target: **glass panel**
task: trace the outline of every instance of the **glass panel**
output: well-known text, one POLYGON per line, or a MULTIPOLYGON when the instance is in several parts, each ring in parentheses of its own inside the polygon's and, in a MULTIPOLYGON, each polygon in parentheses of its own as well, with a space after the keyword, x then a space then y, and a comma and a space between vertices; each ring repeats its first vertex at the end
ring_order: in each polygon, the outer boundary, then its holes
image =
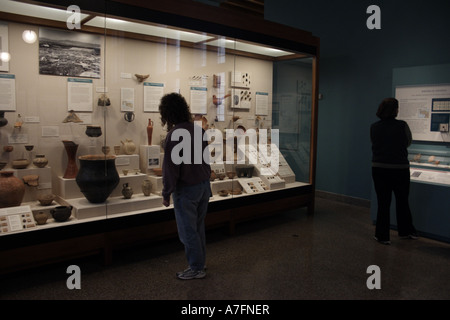
POLYGON ((5 0, 0 13, 8 19, 0 24, 2 56, 0 79, 4 96, 1 117, 0 145, 13 147, 11 152, 3 151, 1 155, 6 170, 10 170, 14 160, 24 159, 30 162, 27 169, 14 169, 21 179, 26 175, 39 175, 39 187, 27 186, 22 204, 30 206, 32 211, 50 211, 59 205, 73 207, 71 222, 77 223, 112 217, 163 210, 161 192, 163 187, 161 173, 166 129, 162 126, 158 107, 162 95, 176 91, 184 96, 194 118, 205 128, 210 144, 212 168, 216 176, 211 178, 212 202, 305 185, 311 183, 311 127, 313 58, 291 50, 210 33, 205 30, 190 30, 161 25, 148 21, 131 20, 125 17, 109 16, 108 12, 88 13, 75 11, 68 17, 66 8, 50 8, 5 0), (44 194, 56 194, 51 206, 39 207, 38 198, 44 194), (38 154, 49 161, 45 168, 38 168, 32 163, 38 154), (94 166, 84 177, 87 186, 81 186, 79 171, 94 166), (147 179, 152 188, 149 194, 141 187, 147 179), (88 186, 93 189, 88 197, 88 186))

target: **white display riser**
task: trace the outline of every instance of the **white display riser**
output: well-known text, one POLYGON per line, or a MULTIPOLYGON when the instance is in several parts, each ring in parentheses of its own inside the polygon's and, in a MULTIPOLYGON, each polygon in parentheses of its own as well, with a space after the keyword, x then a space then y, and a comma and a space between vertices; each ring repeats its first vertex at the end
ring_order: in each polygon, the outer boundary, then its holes
POLYGON ((149 174, 153 173, 152 168, 162 168, 164 153, 160 152, 160 145, 140 145, 140 169, 142 173, 149 174))
POLYGON ((40 194, 48 193, 52 193, 52 178, 51 167, 38 168, 33 166, 28 167, 30 168, 20 169, 14 169, 6 168, 3 170, 14 171, 14 176, 15 176, 23 181, 23 177, 29 175, 38 175, 39 179, 38 181, 39 185, 35 187, 26 185, 24 197, 22 202, 27 202, 36 200, 40 194))
MULTIPOLYGON (((81 198, 85 196, 81 192, 79 187, 76 182, 76 178, 69 179, 65 179, 61 177, 58 177, 58 185, 55 192, 60 197, 64 199, 72 199, 81 198)), ((123 184, 128 183, 131 188, 132 188, 134 193, 142 193, 142 187, 141 187, 143 180, 148 176, 139 172, 138 174, 129 174, 125 175, 121 174, 119 175, 120 179, 119 183, 115 189, 114 189, 109 197, 122 196, 122 192, 123 184)))
POLYGON ((83 219, 99 217, 105 217, 114 215, 134 212, 139 211, 143 211, 159 207, 162 207, 162 197, 152 194, 146 196, 141 193, 138 194, 133 194, 130 199, 125 199, 123 196, 119 197, 109 197, 106 202, 97 204, 91 203, 85 198, 69 199, 62 200, 63 204, 73 206, 72 216, 79 220, 83 219))
POLYGON ((131 155, 116 155, 115 164, 117 170, 119 174, 123 174, 124 169, 129 171, 129 173, 127 174, 133 173, 134 170, 140 170, 139 155, 137 154, 133 154, 131 155))

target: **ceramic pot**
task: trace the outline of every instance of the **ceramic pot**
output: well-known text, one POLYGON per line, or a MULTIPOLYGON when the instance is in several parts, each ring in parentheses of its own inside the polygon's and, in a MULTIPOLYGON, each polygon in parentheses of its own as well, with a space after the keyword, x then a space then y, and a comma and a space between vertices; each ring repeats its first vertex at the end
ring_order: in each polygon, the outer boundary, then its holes
POLYGON ((17 159, 12 161, 12 167, 15 169, 24 169, 28 167, 29 163, 30 163, 28 159, 17 159))
POLYGON ((6 126, 8 124, 8 120, 5 118, 4 117, 5 112, 4 111, 0 111, 0 127, 6 126))
POLYGON ((3 147, 4 152, 11 152, 15 149, 14 148, 12 145, 8 145, 3 147))
POLYGON ((152 141, 153 127, 153 121, 150 119, 148 119, 147 133, 148 141, 148 145, 152 145, 152 141))
POLYGON ((133 154, 136 149, 136 147, 134 143, 131 139, 126 139, 124 143, 124 141, 121 141, 123 149, 125 154, 129 155, 133 154))
POLYGON ((63 178, 67 179, 71 179, 76 177, 78 172, 78 167, 76 161, 76 155, 78 147, 78 144, 76 144, 72 141, 64 140, 63 143, 68 157, 68 161, 66 169, 63 178))
POLYGON ((94 203, 101 203, 105 202, 112 192, 117 186, 120 180, 119 175, 116 169, 115 162, 116 157, 112 155, 85 155, 78 158, 80 162, 80 168, 76 177, 76 182, 80 189, 80 190, 89 202, 94 203))
POLYGON ((125 183, 123 184, 122 193, 125 199, 129 199, 131 198, 133 194, 133 190, 129 185, 128 183, 125 183))
POLYGON ((141 186, 142 187, 142 191, 145 196, 149 196, 151 192, 152 184, 150 180, 148 179, 144 179, 141 186))
POLYGON ((47 206, 51 205, 56 197, 52 194, 48 194, 46 195, 45 195, 38 197, 38 200, 42 206, 47 206))
POLYGON ((24 196, 25 192, 25 185, 22 180, 14 176, 14 171, 2 171, 0 174, 0 208, 20 206, 24 196))
POLYGON ((87 136, 92 137, 98 137, 102 135, 102 131, 100 126, 90 125, 88 125, 85 132, 87 136))
POLYGON ((34 218, 38 225, 42 225, 46 223, 48 219, 48 214, 44 212, 34 212, 33 214, 34 218))
POLYGON ((35 159, 33 159, 33 165, 34 165, 39 168, 44 168, 48 163, 48 159, 44 156, 46 155, 40 154, 36 154, 35 159))
POLYGON ((58 206, 53 209, 50 210, 50 212, 52 216, 55 221, 62 222, 66 221, 70 218, 73 207, 71 206, 58 206))

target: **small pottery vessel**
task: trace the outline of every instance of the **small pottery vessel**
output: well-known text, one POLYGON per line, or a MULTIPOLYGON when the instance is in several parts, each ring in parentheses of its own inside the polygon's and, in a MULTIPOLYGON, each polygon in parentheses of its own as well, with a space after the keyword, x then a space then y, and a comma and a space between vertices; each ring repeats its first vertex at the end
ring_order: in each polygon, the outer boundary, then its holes
POLYGON ((133 154, 136 149, 136 147, 134 143, 131 139, 126 139, 124 143, 124 141, 121 141, 123 149, 125 154, 129 155, 133 154))
POLYGON ((105 155, 109 154, 110 151, 110 147, 108 146, 102 146, 102 151, 105 155))
POLYGON ((229 194, 228 190, 220 190, 219 192, 218 190, 218 194, 221 196, 225 196, 224 197, 228 195, 229 194))
POLYGON ((22 180, 14 176, 14 171, 0 171, 0 208, 12 207, 20 205, 23 199, 25 192, 25 186, 22 180))
POLYGON ((100 126, 92 125, 88 125, 85 132, 87 136, 92 137, 98 137, 102 135, 102 131, 100 126))
POLYGON ((151 192, 152 185, 151 181, 147 178, 148 179, 143 180, 141 187, 142 187, 142 191, 145 196, 149 196, 151 192))
POLYGON ((44 212, 33 212, 33 215, 35 220, 38 225, 41 225, 46 224, 46 223, 48 219, 48 214, 44 212))
POLYGON ((15 169, 23 169, 27 168, 30 163, 28 159, 17 159, 12 161, 12 167, 15 169))
POLYGON ((129 171, 128 169, 124 169, 122 170, 123 174, 123 175, 127 175, 129 171))
POLYGON ((48 206, 52 204, 55 198, 55 195, 51 194, 46 194, 48 195, 45 195, 38 197, 38 200, 42 206, 48 206))
POLYGON ((14 149, 15 148, 11 145, 7 145, 3 147, 3 150, 6 152, 12 152, 14 149))
POLYGON ((44 156, 46 155, 40 154, 36 154, 36 155, 32 162, 34 163, 32 164, 39 168, 44 168, 48 163, 48 159, 44 156))
POLYGON ((227 172, 226 174, 229 179, 233 179, 236 175, 236 172, 232 171, 227 172))
POLYGON ((210 180, 210 181, 214 181, 217 177, 216 173, 214 172, 216 171, 211 171, 210 180))
POLYGON ((129 185, 128 183, 125 183, 123 184, 122 193, 125 199, 129 199, 131 198, 133 194, 133 190, 129 185))
POLYGON ((62 222, 66 221, 70 218, 73 206, 58 206, 53 209, 50 210, 50 212, 52 216, 55 221, 62 222))
POLYGON ((222 173, 218 175, 219 180, 223 180, 225 178, 225 174, 222 173))
POLYGON ((119 145, 115 145, 114 148, 114 153, 117 155, 121 154, 120 153, 121 146, 119 145))
POLYGON ((28 151, 32 151, 34 149, 34 145, 25 145, 25 149, 28 151))

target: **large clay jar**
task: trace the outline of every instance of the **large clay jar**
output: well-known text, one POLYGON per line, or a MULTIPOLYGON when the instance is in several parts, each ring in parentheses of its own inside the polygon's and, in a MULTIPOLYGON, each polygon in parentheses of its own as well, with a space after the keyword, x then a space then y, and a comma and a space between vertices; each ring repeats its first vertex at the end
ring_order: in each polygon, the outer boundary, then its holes
POLYGON ((147 131, 148 141, 148 145, 152 145, 152 141, 153 127, 153 121, 151 119, 147 119, 149 120, 148 122, 147 131))
POLYGON ((25 185, 22 180, 14 176, 14 171, 2 171, 0 174, 0 208, 12 207, 16 206, 20 206, 24 196, 25 192, 25 185))
POLYGON ((76 144, 72 141, 64 140, 63 143, 68 157, 68 161, 66 169, 63 178, 67 179, 71 179, 76 177, 78 172, 78 169, 76 161, 76 155, 78 147, 78 144, 76 144))
POLYGON ((112 155, 85 155, 78 158, 80 162, 80 168, 76 177, 76 182, 80 189, 80 190, 89 202, 94 203, 101 203, 105 202, 112 192, 117 186, 120 180, 119 175, 116 169, 115 162, 116 157, 112 155))

